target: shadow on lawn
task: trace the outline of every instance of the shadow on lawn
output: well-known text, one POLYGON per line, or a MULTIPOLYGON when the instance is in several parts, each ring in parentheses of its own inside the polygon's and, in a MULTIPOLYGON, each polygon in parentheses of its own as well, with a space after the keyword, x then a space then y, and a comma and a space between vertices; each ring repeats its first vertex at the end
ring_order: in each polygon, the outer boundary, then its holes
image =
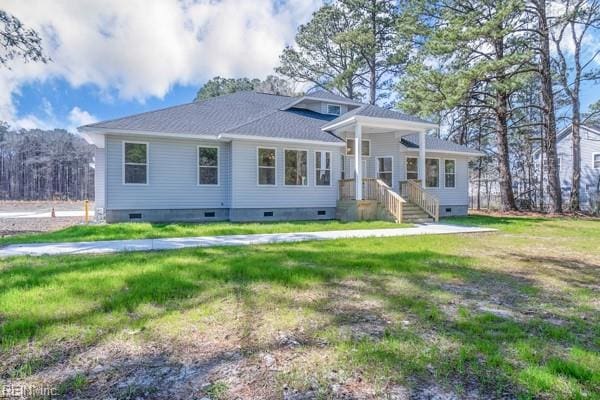
MULTIPOLYGON (((546 321, 547 312, 539 309, 524 319, 518 312, 536 310, 538 298, 528 295, 536 284, 527 278, 475 268, 474 259, 429 251, 400 251, 374 244, 368 248, 355 248, 352 241, 235 248, 193 249, 174 252, 134 253, 124 255, 29 258, 14 259, 0 271, 0 289, 5 293, 23 294, 22 302, 48 302, 48 312, 32 312, 12 302, 0 321, 0 342, 7 353, 25 342, 42 339, 47 332, 68 327, 95 333, 85 343, 70 347, 54 344, 66 353, 51 360, 40 361, 30 373, 38 374, 82 353, 122 330, 141 327, 172 312, 184 312, 220 300, 235 298, 236 313, 241 314, 238 335, 241 349, 217 351, 197 364, 179 384, 201 384, 225 363, 286 346, 271 340, 257 337, 260 309, 254 286, 261 284, 327 293, 320 302, 267 294, 268 301, 284 309, 305 309, 324 317, 316 325, 302 328, 301 346, 305 349, 325 346, 336 353, 348 368, 360 369, 372 380, 384 380, 390 384, 409 384, 417 387, 424 382, 442 382, 456 392, 473 391, 492 397, 548 394, 567 383, 571 394, 590 392, 598 388, 598 371, 571 355, 569 349, 576 348, 587 355, 597 349, 596 320, 580 321, 565 320, 559 325, 546 321), (499 316, 470 305, 489 300, 515 312, 514 316, 499 316), (364 296, 381 300, 381 305, 370 309, 356 299, 364 296), (64 302, 87 305, 73 311, 58 309, 64 302), (323 343, 322 332, 333 332, 333 337, 323 343), (347 280, 361 282, 362 286, 348 287, 347 280), (147 304, 153 307, 152 314, 142 311, 147 304), (33 298, 27 294, 30 290, 37 292, 33 298)), ((139 356, 133 363, 146 372, 154 388, 167 388, 173 374, 180 375, 179 368, 166 362, 172 371, 164 375, 149 373, 148 360, 158 355, 139 356)), ((23 359, 2 368, 3 379, 13 377, 23 359)), ((124 373, 112 382, 114 391, 125 390, 117 384, 132 380, 124 373)), ((561 296, 560 307, 567 309, 574 306, 561 296)), ((159 355, 170 359, 168 347, 159 355)))

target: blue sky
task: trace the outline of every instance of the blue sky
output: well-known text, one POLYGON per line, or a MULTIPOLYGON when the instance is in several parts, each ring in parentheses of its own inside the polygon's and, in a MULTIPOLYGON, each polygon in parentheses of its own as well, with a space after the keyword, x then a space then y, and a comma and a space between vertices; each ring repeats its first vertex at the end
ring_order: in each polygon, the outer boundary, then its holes
MULTIPOLYGON (((3 0, 3 8, 40 32, 46 51, 54 61, 48 64, 15 62, 10 71, 3 70, 0 76, 0 120, 7 121, 14 127, 50 129, 56 127, 74 131, 78 125, 192 101, 199 87, 213 76, 262 78, 271 73, 284 46, 292 42, 298 25, 309 20, 311 13, 321 5, 321 0, 169 0, 149 2, 145 0, 115 0, 76 2, 68 0, 39 1, 3 0)), ((600 99, 600 86, 587 83, 582 92, 583 108, 600 99)), ((588 47, 597 46, 599 41, 591 40, 588 47)))
POLYGON ((199 87, 213 76, 263 78, 272 72, 285 45, 292 43, 299 24, 306 22, 321 4, 321 0, 165 0, 157 1, 135 0, 112 0, 77 2, 70 0, 2 0, 2 8, 39 32, 46 52, 54 60, 48 64, 13 62, 9 71, 3 70, 0 75, 0 120, 7 121, 14 127, 47 129, 57 127, 73 130, 77 125, 192 101, 199 87))

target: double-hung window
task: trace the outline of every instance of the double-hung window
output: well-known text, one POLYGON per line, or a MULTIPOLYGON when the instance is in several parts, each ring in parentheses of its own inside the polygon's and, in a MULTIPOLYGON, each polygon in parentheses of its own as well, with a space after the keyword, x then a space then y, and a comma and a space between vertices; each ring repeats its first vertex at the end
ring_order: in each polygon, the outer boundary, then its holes
POLYGON ((393 162, 392 157, 377 157, 378 174, 378 178, 385 182, 388 186, 392 187, 393 172, 393 162))
POLYGON ((218 147, 211 147, 198 146, 198 185, 219 185, 218 156, 219 151, 218 147))
POLYGON ((331 186, 331 152, 327 151, 315 151, 315 162, 316 184, 318 186, 331 186))
POLYGON ((285 177, 284 181, 285 185, 296 186, 307 186, 308 184, 307 166, 308 152, 304 150, 284 150, 285 168, 285 177))
POLYGON ((593 156, 593 168, 596 169, 600 169, 600 153, 594 153, 593 156))
POLYGON ((440 173, 440 159, 434 159, 426 158, 426 187, 435 188, 439 187, 440 173))
MULTIPOLYGON (((366 157, 370 156, 370 141, 368 140, 362 140, 361 143, 361 155, 366 157)), ((346 154, 350 156, 355 154, 354 153, 355 143, 355 139, 347 139, 346 142, 347 146, 346 147, 346 154)))
POLYGON ((276 185, 276 149, 272 148, 258 148, 258 185, 276 185))
POLYGON ((414 157, 407 157, 406 160, 406 179, 409 180, 418 180, 418 158, 414 157))
POLYGON ((455 188, 456 186, 456 164, 455 160, 444 160, 445 181, 445 187, 448 188, 455 188))
POLYGON ((123 175, 124 184, 148 184, 148 143, 132 142, 124 142, 123 145, 124 166, 123 175))

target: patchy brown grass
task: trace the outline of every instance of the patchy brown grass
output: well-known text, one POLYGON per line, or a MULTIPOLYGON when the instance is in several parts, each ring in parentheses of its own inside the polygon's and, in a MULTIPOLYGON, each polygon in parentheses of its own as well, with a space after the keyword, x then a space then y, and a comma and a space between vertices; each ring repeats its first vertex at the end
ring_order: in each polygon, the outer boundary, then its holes
POLYGON ((64 398, 259 399, 362 399, 597 398, 600 391, 600 247, 600 229, 596 221, 482 216, 452 220, 457 223, 491 226, 501 230, 492 234, 346 240, 237 248, 194 249, 153 253, 8 259, 0 262, 0 378, 5 385, 52 385, 64 398))

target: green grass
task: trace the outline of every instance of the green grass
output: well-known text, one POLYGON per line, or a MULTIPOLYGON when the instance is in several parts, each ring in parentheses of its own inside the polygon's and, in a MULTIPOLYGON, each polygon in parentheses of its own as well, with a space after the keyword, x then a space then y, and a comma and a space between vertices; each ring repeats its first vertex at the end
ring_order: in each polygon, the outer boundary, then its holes
MULTIPOLYGON (((86 256, 24 257, 0 260, 0 351, 2 379, 35 379, 68 362, 82 363, 103 346, 135 350, 135 361, 151 372, 159 369, 153 351, 158 348, 173 363, 179 362, 215 371, 202 394, 213 398, 280 397, 283 390, 314 393, 322 398, 336 397, 331 385, 374 393, 375 398, 384 398, 394 386, 408 386, 413 392, 433 385, 460 398, 475 393, 487 398, 599 399, 600 389, 600 305, 597 294, 600 283, 600 223, 567 219, 545 219, 477 217, 456 219, 451 222, 499 228, 499 232, 487 234, 358 239, 259 246, 86 256), (237 375, 212 366, 227 365, 240 361, 237 375), (265 366, 265 354, 272 354, 274 366, 265 366), (296 345, 280 338, 293 337, 296 345)), ((101 380, 87 376, 85 371, 61 383, 68 393, 92 394, 101 390, 116 398, 135 398, 131 393, 154 391, 159 398, 164 385, 156 377, 151 388, 136 386, 121 390, 115 382, 129 382, 130 376, 118 369, 112 370, 111 386, 99 388, 101 380)), ((121 362, 115 350, 111 363, 121 362)))
POLYGON ((49 233, 29 234, 0 238, 0 246, 9 244, 30 243, 46 243, 109 240, 182 237, 268 233, 307 232, 314 231, 364 229, 391 228, 406 227, 410 225, 383 221, 342 222, 334 220, 326 221, 303 221, 256 223, 240 223, 222 222, 193 224, 189 223, 171 223, 167 224, 151 223, 123 223, 104 225, 78 225, 49 233))

